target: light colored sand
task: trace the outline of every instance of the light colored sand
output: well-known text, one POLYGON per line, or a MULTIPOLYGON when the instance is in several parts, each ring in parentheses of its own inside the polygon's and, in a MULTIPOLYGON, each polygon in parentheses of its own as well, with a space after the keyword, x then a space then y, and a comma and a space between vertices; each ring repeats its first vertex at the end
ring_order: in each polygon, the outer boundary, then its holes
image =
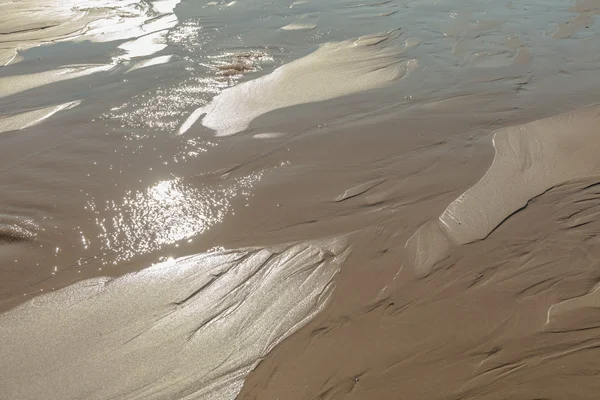
POLYGON ((0 77, 0 98, 9 96, 38 87, 62 81, 83 77, 95 73, 107 71, 113 68, 113 65, 87 65, 85 66, 76 66, 23 75, 0 77))
POLYGON ((3 372, 2 392, 8 399, 64 399, 97 398, 142 399, 231 399, 240 391, 244 377, 271 348, 300 327, 325 304, 333 288, 332 279, 350 251, 342 238, 265 248, 209 253, 166 262, 117 279, 102 278, 84 281, 60 291, 33 300, 0 316, 0 368, 3 372))
POLYGON ((417 68, 417 61, 409 59, 404 53, 410 46, 403 46, 397 32, 362 37, 358 39, 335 43, 324 44, 314 53, 278 68, 270 74, 238 85, 225 90, 213 99, 209 105, 195 111, 180 129, 180 133, 187 131, 202 114, 206 114, 202 121, 203 125, 216 131, 218 136, 233 135, 246 129, 252 121, 259 116, 277 109, 302 104, 321 101, 382 87, 391 82, 403 78, 411 70, 417 68))
POLYGON ((82 10, 77 10, 75 1, 55 2, 46 2, 35 0, 10 1, 0 9, 3 15, 0 27, 0 65, 6 65, 17 60, 17 50, 31 47, 41 43, 64 37, 75 36, 81 32, 87 24, 100 17, 82 10))
POLYGON ((166 40, 167 30, 162 30, 143 36, 132 41, 127 42, 120 45, 118 49, 124 50, 127 54, 122 58, 127 59, 148 56, 154 54, 166 48, 167 47, 166 40))
POLYGON ((17 114, 6 117, 0 117, 0 133, 11 131, 24 129, 37 124, 50 117, 60 111, 74 107, 81 103, 78 101, 74 101, 72 102, 66 103, 54 106, 51 106, 40 109, 17 114))
POLYGON ((448 254, 449 243, 460 245, 483 239, 509 216, 526 205, 534 197, 555 186, 566 182, 600 175, 600 158, 598 154, 600 147, 600 105, 513 127, 503 129, 495 133, 493 137, 495 156, 491 166, 480 181, 450 204, 438 219, 418 231, 406 244, 410 262, 420 274, 428 274, 435 264, 448 254), (431 224, 438 225, 435 229, 431 224))
POLYGON ((289 7, 291 8, 307 4, 311 3, 310 2, 309 0, 296 0, 298 1, 294 1, 289 7))
POLYGON ((0 25, 0 65, 6 65, 20 61, 18 52, 41 44, 64 40, 72 40, 105 42, 139 37, 160 30, 176 26, 177 19, 172 12, 180 0, 163 0, 144 4, 137 0, 114 0, 109 2, 98 0, 75 1, 75 0, 59 1, 20 0, 4 3, 0 9, 3 15, 0 25))
POLYGON ((165 56, 160 56, 147 59, 135 63, 124 73, 129 73, 136 70, 157 65, 165 64, 171 61, 173 55, 167 55, 165 56))
POLYGON ((85 33, 73 40, 78 41, 107 42, 119 40, 134 39, 140 38, 143 42, 145 36, 172 28, 177 25, 178 19, 173 13, 169 13, 151 19, 147 14, 141 14, 132 18, 128 18, 124 19, 117 16, 112 16, 91 23, 85 33))
POLYGON ((283 30, 293 31, 300 30, 311 30, 315 29, 317 25, 316 24, 304 23, 293 23, 280 28, 283 30))
POLYGON ((295 31, 312 30, 317 27, 318 19, 318 15, 307 14, 300 17, 296 21, 281 28, 282 30, 291 31, 295 31))
POLYGON ((278 132, 269 132, 265 133, 260 133, 253 136, 256 139, 274 139, 282 136, 285 134, 278 132))

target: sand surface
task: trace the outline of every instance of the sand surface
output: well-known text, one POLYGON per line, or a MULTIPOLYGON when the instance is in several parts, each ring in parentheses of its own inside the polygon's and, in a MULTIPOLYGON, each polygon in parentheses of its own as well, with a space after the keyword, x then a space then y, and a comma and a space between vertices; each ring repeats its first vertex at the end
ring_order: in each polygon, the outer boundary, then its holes
POLYGON ((22 399, 57 398, 93 398, 162 399, 166 398, 197 399, 231 398, 237 394, 245 376, 272 347, 295 330, 302 320, 319 311, 332 291, 331 281, 349 252, 342 238, 318 243, 303 243, 264 249, 247 249, 231 252, 217 252, 161 263, 137 273, 114 279, 105 278, 82 281, 66 290, 56 292, 23 305, 0 316, 1 362, 3 373, 3 396, 22 399), (239 332, 235 346, 229 346, 230 333, 239 332), (32 374, 39 377, 35 385, 29 384, 32 374), (70 341, 63 340, 64 330, 69 330, 70 341), (82 323, 73 324, 74 318, 82 323))
POLYGON ((100 1, 96 0, 82 1, 69 0, 60 2, 33 0, 22 0, 18 1, 3 1, 0 6, 3 17, 0 21, 0 65, 7 65, 20 61, 20 52, 36 46, 58 41, 71 40, 108 41, 138 37, 156 30, 159 26, 164 29, 174 26, 172 12, 179 0, 166 0, 142 3, 136 0, 128 0, 100 1), (164 18, 156 18, 156 13, 162 14, 164 18))
POLYGON ((599 142, 600 106, 594 106, 513 127, 505 128, 494 133, 493 140, 495 155, 491 166, 479 182, 456 199, 446 208, 433 227, 428 224, 415 233, 407 243, 406 249, 411 262, 419 273, 428 274, 436 263, 447 256, 447 249, 452 244, 465 244, 484 239, 504 221, 514 213, 525 207, 531 199, 556 186, 572 181, 600 176, 600 160, 597 156, 595 143, 599 142))
POLYGON ((593 0, 559 2, 401 1, 183 1, 42 2, 0 0, 0 199, 0 399, 485 399, 598 399, 600 297, 600 157, 599 1, 593 0))
POLYGON ((184 134, 201 114, 206 114, 201 122, 205 127, 215 130, 218 136, 226 136, 238 133, 246 129, 255 118, 271 111, 296 105, 327 100, 359 92, 375 89, 406 76, 409 71, 418 69, 418 61, 401 56, 404 50, 413 46, 414 42, 403 42, 399 40, 399 31, 366 36, 340 43, 327 43, 306 57, 296 60, 277 69, 270 74, 226 89, 212 100, 206 107, 195 111, 183 125, 179 132, 184 134))

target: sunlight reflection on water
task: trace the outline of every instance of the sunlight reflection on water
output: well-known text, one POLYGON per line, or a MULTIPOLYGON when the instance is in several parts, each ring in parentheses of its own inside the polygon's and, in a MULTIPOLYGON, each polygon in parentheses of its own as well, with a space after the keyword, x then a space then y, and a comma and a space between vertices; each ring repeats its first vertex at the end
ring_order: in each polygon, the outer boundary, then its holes
POLYGON ((111 261, 115 264, 131 258, 136 255, 158 250, 164 245, 171 245, 184 240, 189 240, 195 236, 201 234, 222 221, 232 210, 231 200, 238 196, 251 197, 251 188, 262 178, 262 172, 235 179, 231 184, 212 187, 205 186, 199 189, 186 184, 179 178, 164 180, 142 191, 128 191, 121 201, 108 201, 103 204, 97 204, 93 201, 88 204, 95 216, 96 223, 101 229, 100 239, 103 244, 103 250, 113 252, 117 257, 111 261))

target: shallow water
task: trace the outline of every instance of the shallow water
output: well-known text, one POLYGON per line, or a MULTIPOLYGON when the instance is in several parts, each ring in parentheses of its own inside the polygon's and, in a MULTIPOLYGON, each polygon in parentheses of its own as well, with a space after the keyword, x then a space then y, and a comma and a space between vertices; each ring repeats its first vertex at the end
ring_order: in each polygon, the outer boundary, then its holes
MULTIPOLYGON (((394 220, 395 228, 410 236, 420 225, 440 214, 452 200, 483 175, 494 153, 489 145, 492 130, 571 110, 597 100, 600 37, 596 15, 600 8, 595 2, 523 1, 256 1, 150 1, 76 2, 0 1, 0 91, 0 305, 5 311, 44 292, 57 290, 82 279, 121 275, 172 259, 228 249, 309 243, 318 247, 325 238, 342 237, 394 220)), ((317 302, 296 315, 289 329, 323 305, 317 302)), ((202 256, 174 263, 205 270, 202 256)), ((334 270, 313 284, 325 288, 334 270)), ((166 293, 155 307, 164 307, 174 293, 166 293)), ((267 348, 293 332, 286 328, 267 348)), ((278 317, 274 312, 264 324, 275 323, 278 317)), ((106 294, 118 305, 120 294, 106 294)), ((259 351, 243 363, 265 356, 259 351)), ((175 391, 184 393, 192 378, 175 391)), ((14 313, 26 312, 32 303, 14 313)), ((254 281, 256 291, 264 282, 254 281)), ((291 293, 303 284, 287 288, 291 293)))

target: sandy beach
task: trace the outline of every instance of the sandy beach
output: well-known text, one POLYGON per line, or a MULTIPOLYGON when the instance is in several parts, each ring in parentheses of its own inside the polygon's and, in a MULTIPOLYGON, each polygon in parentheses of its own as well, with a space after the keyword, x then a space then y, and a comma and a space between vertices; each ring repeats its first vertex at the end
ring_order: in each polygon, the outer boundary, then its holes
POLYGON ((397 1, 125 0, 73 2, 0 0, 0 329, 0 399, 446 399, 596 399, 600 390, 598 353, 600 321, 600 78, 599 1, 397 1))

